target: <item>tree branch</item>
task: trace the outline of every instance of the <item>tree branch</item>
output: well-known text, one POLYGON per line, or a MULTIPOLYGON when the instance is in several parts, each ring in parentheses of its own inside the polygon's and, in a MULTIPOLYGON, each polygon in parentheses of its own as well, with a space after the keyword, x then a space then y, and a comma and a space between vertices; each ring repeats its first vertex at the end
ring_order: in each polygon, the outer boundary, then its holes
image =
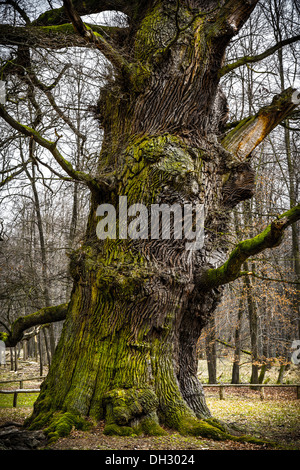
POLYGON ((300 282, 298 281, 293 281, 275 278, 272 278, 264 276, 259 275, 251 271, 242 271, 239 273, 239 277, 248 276, 252 276, 259 279, 266 281, 278 282, 286 284, 300 285, 300 282))
MULTIPOLYGON (((216 16, 216 23, 218 27, 218 35, 235 36, 241 28, 248 19, 258 2, 258 0, 226 0, 223 6, 220 7, 216 16)), ((215 29, 214 23, 210 28, 215 29)))
POLYGON ((12 0, 6 0, 5 2, 1 2, 1 4, 6 4, 11 6, 18 12, 25 22, 26 24, 30 24, 30 20, 25 11, 25 10, 20 7, 16 1, 12 0))
POLYGON ((63 49, 67 47, 87 47, 86 41, 74 32, 73 26, 69 24, 65 24, 58 26, 41 27, 33 26, 24 26, 15 27, 8 24, 0 24, 0 44, 5 45, 11 45, 16 46, 25 45, 32 48, 54 49, 56 50, 63 49))
MULTIPOLYGON (((10 182, 13 179, 24 171, 25 171, 25 168, 28 163, 32 161, 31 160, 30 158, 28 161, 23 164, 21 164, 21 168, 20 168, 16 171, 12 173, 0 182, 0 188, 4 186, 10 182)), ((18 166, 20 166, 19 164, 18 166)))
POLYGON ((300 35, 297 35, 290 38, 281 41, 269 48, 262 53, 254 56, 245 56, 239 59, 235 62, 228 64, 224 66, 220 69, 219 76, 221 77, 235 69, 243 65, 258 62, 264 59, 273 54, 278 50, 287 45, 291 44, 300 40, 300 35))
MULTIPOLYGON (((221 338, 217 338, 215 341, 227 347, 232 349, 236 349, 236 347, 235 345, 231 345, 231 344, 225 341, 220 339, 221 338)), ((241 348, 238 349, 243 353, 248 355, 252 355, 252 352, 241 348)))
MULTIPOLYGON (((100 13, 106 11, 117 11, 122 12, 129 16, 131 16, 137 8, 138 0, 130 0, 132 1, 124 0, 102 0, 97 2, 89 0, 83 2, 80 0, 74 0, 74 7, 78 13, 78 14, 82 16, 96 13, 100 13)), ((62 8, 53 9, 42 14, 33 22, 36 25, 41 25, 45 26, 52 25, 57 25, 65 23, 68 21, 68 16, 63 6, 62 8)))
POLYGON ((207 288, 214 288, 228 283, 236 279, 242 275, 240 269, 243 263, 250 257, 258 254, 268 248, 273 248, 279 245, 282 241, 284 235, 284 231, 292 224, 299 220, 300 220, 300 204, 278 216, 276 220, 271 223, 264 231, 253 238, 240 242, 231 253, 228 259, 224 264, 217 268, 208 270, 202 274, 198 282, 207 288))
POLYGON ((46 307, 42 308, 36 312, 29 315, 23 317, 19 317, 12 325, 10 333, 6 333, 0 332, 0 340, 5 342, 6 347, 11 347, 15 346, 18 342, 22 340, 23 336, 23 332, 27 329, 37 325, 40 325, 65 320, 69 303, 65 303, 57 306, 46 307))
POLYGON ((289 116, 298 105, 293 99, 293 95, 296 90, 291 88, 289 88, 279 95, 276 95, 270 105, 261 108, 256 115, 247 118, 239 122, 239 124, 235 127, 222 139, 222 146, 236 156, 239 161, 245 161, 247 158, 255 148, 278 124, 289 116))
POLYGON ((74 8, 71 0, 64 0, 64 6, 67 13, 72 23, 75 30, 86 42, 90 44, 94 44, 105 56, 113 65, 120 69, 124 69, 129 70, 129 65, 122 55, 118 51, 112 47, 106 39, 100 34, 94 31, 83 22, 80 16, 74 8))
POLYGON ((80 171, 76 171, 73 167, 70 162, 65 159, 58 150, 56 146, 57 142, 53 142, 48 140, 43 137, 35 130, 18 122, 11 116, 7 112, 4 106, 0 104, 0 116, 9 124, 15 129, 24 135, 32 138, 39 144, 43 147, 49 150, 57 162, 72 179, 85 183, 91 190, 101 190, 101 184, 93 178, 90 175, 80 171))

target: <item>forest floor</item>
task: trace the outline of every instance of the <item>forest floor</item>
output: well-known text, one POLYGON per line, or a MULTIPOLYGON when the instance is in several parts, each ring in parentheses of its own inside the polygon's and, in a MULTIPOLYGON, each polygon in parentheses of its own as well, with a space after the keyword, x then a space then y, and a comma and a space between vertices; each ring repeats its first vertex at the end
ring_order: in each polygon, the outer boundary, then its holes
MULTIPOLYGON (((286 450, 300 450, 300 400, 296 399, 296 388, 270 388, 265 388, 265 397, 263 402, 260 397, 260 392, 247 388, 226 388, 224 401, 219 399, 218 389, 210 388, 205 390, 207 403, 214 417, 236 427, 246 434, 277 443, 275 449, 286 450)), ((98 450, 102 451, 119 450, 134 450, 139 451, 150 450, 274 450, 274 447, 265 446, 229 441, 217 441, 200 437, 182 436, 178 433, 167 429, 168 435, 161 437, 120 437, 104 436, 103 431, 104 423, 100 422, 91 427, 89 431, 79 431, 74 429, 68 437, 62 438, 55 443, 47 446, 46 449, 57 450, 98 450)), ((37 394, 18 394, 18 404, 16 408, 12 407, 13 395, 0 395, 0 426, 9 421, 22 424, 25 418, 31 415, 33 404, 36 398, 37 394)), ((0 380, 17 379, 24 377, 35 377, 39 375, 38 366, 34 363, 24 365, 18 372, 5 372, 0 369, 0 380)), ((39 381, 33 381, 24 383, 24 388, 39 388, 39 381)), ((19 388, 19 383, 0 385, 2 389, 9 389, 19 388)))

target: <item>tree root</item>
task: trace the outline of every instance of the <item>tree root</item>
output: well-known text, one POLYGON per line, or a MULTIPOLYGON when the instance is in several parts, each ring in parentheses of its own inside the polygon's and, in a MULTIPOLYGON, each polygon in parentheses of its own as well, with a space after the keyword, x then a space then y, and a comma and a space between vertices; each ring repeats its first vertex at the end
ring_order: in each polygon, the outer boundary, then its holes
POLYGON ((275 445, 273 442, 257 438, 250 435, 234 435, 228 432, 226 425, 223 424, 213 418, 200 420, 196 418, 187 417, 183 419, 180 424, 179 429, 180 434, 184 435, 199 436, 199 437, 211 439, 219 441, 223 441, 228 440, 238 442, 250 443, 263 446, 267 445, 272 447, 275 445))
MULTIPOLYGON (((250 435, 234 435, 229 432, 226 426, 213 418, 201 420, 193 416, 187 416, 182 418, 177 430, 181 435, 205 438, 217 441, 230 441, 255 444, 256 445, 272 447, 277 446, 272 442, 256 438, 250 435)), ((67 437, 74 428, 85 431, 89 430, 93 424, 78 414, 74 414, 70 412, 55 412, 50 415, 49 414, 42 419, 37 420, 31 423, 28 429, 33 430, 44 428, 43 430, 48 440, 48 444, 52 444, 62 437, 67 437), (47 428, 44 427, 47 420, 47 428), (41 426, 43 421, 44 426, 41 426)), ((160 426, 156 412, 152 412, 148 414, 130 421, 132 422, 121 425, 115 422, 107 422, 104 429, 103 433, 108 436, 120 436, 137 437, 142 435, 151 436, 164 436, 168 434, 166 430, 160 426)))
MULTIPOLYGON (((46 434, 48 440, 48 444, 56 442, 60 437, 64 437, 68 436, 73 429, 83 430, 87 430, 91 427, 91 423, 90 423, 84 418, 79 415, 68 412, 55 412, 57 413, 46 414, 44 421, 49 425, 44 430, 45 436, 46 434)), ((40 425, 43 420, 35 421, 27 428, 31 430, 40 428, 40 425)))

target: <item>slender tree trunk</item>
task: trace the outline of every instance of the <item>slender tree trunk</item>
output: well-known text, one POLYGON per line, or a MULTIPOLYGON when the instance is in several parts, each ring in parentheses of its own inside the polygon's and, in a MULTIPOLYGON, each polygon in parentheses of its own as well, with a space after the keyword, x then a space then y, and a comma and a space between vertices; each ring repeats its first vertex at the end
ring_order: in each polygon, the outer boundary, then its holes
POLYGON ((212 317, 207 325, 207 329, 205 338, 206 342, 206 354, 208 371, 209 383, 213 384, 217 383, 217 364, 215 334, 215 324, 214 317, 212 317))
POLYGON ((42 338, 41 331, 39 331, 38 338, 38 348, 39 356, 40 372, 40 376, 44 375, 43 374, 43 351, 42 338))
MULTIPOLYGON (((249 322, 250 336, 250 340, 252 355, 252 367, 250 383, 254 384, 258 384, 259 360, 258 333, 258 311, 257 304, 254 297, 253 280, 248 276, 244 276, 244 284, 246 292, 246 296, 248 308, 249 322)), ((253 223, 249 201, 245 201, 244 206, 244 212, 245 226, 250 228, 250 233, 252 237, 253 223)), ((249 267, 248 262, 244 262, 244 268, 246 272, 250 271, 249 267)), ((255 272, 255 265, 253 265, 251 270, 255 272)))
MULTIPOLYGON (((46 307, 51 305, 50 293, 48 277, 47 270, 48 270, 47 263, 47 257, 45 240, 40 202, 39 196, 36 184, 35 165, 34 158, 35 160, 35 155, 36 143, 32 139, 29 144, 29 156, 33 161, 31 168, 32 173, 31 174, 25 165, 25 171, 29 180, 31 184, 33 195, 34 205, 39 237, 39 241, 41 257, 42 273, 43 299, 44 304, 46 307)), ((53 326, 51 323, 48 328, 50 341, 51 357, 54 353, 55 349, 55 343, 53 326)), ((38 109, 37 115, 34 120, 33 127, 34 128, 39 124, 41 117, 38 109)), ((33 90, 31 90, 32 97, 34 95, 33 90)), ((24 157, 23 160, 24 163, 24 157)))
POLYGON ((239 384, 240 382, 240 353, 241 345, 240 336, 242 320, 243 310, 243 299, 241 298, 239 302, 239 304, 237 316, 237 322, 234 335, 235 341, 234 359, 232 371, 232 378, 231 383, 234 384, 239 384))
POLYGON ((11 346, 10 351, 10 370, 13 371, 14 369, 14 362, 13 353, 13 349, 11 346))
POLYGON ((45 350, 48 364, 50 367, 51 361, 51 356, 48 343, 47 332, 44 328, 43 331, 43 336, 45 344, 45 350))
MULTIPOLYGON (((249 321, 250 335, 250 339, 252 355, 252 367, 250 383, 254 384, 258 384, 259 361, 258 344, 258 322, 257 307, 253 295, 251 282, 248 276, 244 276, 244 283, 246 291, 246 295, 248 308, 249 321)), ((244 263, 245 271, 249 271, 248 267, 248 263, 244 263)))

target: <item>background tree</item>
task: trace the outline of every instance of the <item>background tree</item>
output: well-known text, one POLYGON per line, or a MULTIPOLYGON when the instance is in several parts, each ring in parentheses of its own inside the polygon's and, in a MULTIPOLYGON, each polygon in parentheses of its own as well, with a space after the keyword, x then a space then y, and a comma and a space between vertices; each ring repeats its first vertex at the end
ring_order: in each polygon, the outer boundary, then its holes
MULTIPOLYGON (((12 128, 47 150, 66 177, 86 186, 90 192, 90 207, 86 231, 80 246, 70 254, 70 271, 74 282, 69 304, 44 307, 34 314, 16 320, 9 334, 1 334, 8 346, 20 341, 24 329, 37 324, 66 319, 60 340, 32 416, 27 422, 32 428, 46 425, 56 412, 68 412, 48 428, 57 435, 63 424, 70 427, 78 421, 78 414, 106 420, 105 433, 129 434, 140 430, 150 433, 162 433, 161 422, 184 433, 203 434, 224 439, 226 432, 211 419, 197 375, 196 345, 202 330, 215 310, 222 296, 223 286, 243 275, 242 267, 247 259, 279 244, 285 230, 300 218, 300 207, 296 205, 275 218, 257 235, 238 244, 228 256, 230 219, 233 207, 254 195, 254 173, 250 165, 252 152, 277 125, 293 113, 298 103, 297 93, 291 87, 275 95, 271 101, 225 132, 228 110, 226 97, 219 87, 221 77, 240 66, 258 61, 299 39, 297 35, 285 38, 260 54, 225 64, 226 48, 254 11, 257 1, 229 1, 173 0, 75 2, 64 0, 64 6, 41 14, 32 21, 24 10, 15 8, 22 18, 24 26, 0 25, 1 44, 13 47, 12 55, 3 66, 6 74, 15 74, 15 67, 23 73, 22 83, 28 81, 51 101, 49 86, 36 71, 31 50, 50 50, 52 55, 66 47, 88 47, 107 58, 110 72, 94 110, 103 131, 103 143, 94 168, 88 168, 85 157, 81 168, 66 156, 67 150, 60 134, 53 129, 48 133, 19 121, 12 106, 0 106, 0 115, 12 128), (142 229, 135 239, 129 239, 119 230, 117 239, 98 240, 96 233, 98 205, 105 202, 117 207, 120 196, 127 196, 128 205, 141 202, 150 210, 151 204, 203 204, 205 209, 205 240, 201 249, 188 251, 185 238, 156 239, 142 238, 142 229), (82 16, 108 10, 124 13, 126 20, 119 27, 84 24, 82 16)), ((79 130, 72 120, 60 116, 78 138, 79 130)), ((59 83, 56 76, 50 90, 59 83)))
MULTIPOLYGON (((256 277, 244 278, 244 283, 248 283, 248 300, 257 312, 258 330, 253 337, 257 337, 259 356, 259 361, 254 360, 254 367, 260 367, 259 382, 264 379, 264 374, 271 364, 282 365, 281 370, 288 366, 291 342, 299 335, 294 327, 298 324, 297 277, 293 261, 298 257, 284 248, 293 246, 291 242, 272 251, 251 259, 250 267, 246 270, 256 273, 256 277), (258 280, 259 276, 266 279, 277 278, 277 282, 258 280)), ((247 210, 248 217, 244 223, 241 205, 237 207, 238 222, 235 224, 238 231, 237 241, 251 236, 251 232, 256 233, 272 220, 273 215, 281 212, 290 193, 290 179, 287 161, 285 155, 286 141, 285 134, 287 128, 285 122, 280 125, 252 155, 252 164, 256 169, 256 190, 251 202, 251 211, 247 210)), ((271 90, 282 89, 280 77, 284 77, 284 84, 292 84, 297 76, 297 52, 299 48, 299 41, 288 45, 263 60, 252 65, 248 63, 225 76, 221 86, 229 97, 230 121, 235 122, 256 111, 262 102, 268 102, 271 90)), ((232 41, 228 54, 234 62, 241 56, 254 57, 261 41, 281 41, 288 25, 290 35, 297 31, 296 3, 283 1, 278 4, 274 2, 259 4, 238 37, 232 41), (281 24, 278 31, 278 20, 281 24)), ((218 354, 233 351, 228 345, 233 346, 235 342, 232 333, 233 314, 228 321, 228 310, 241 312, 234 298, 238 295, 242 302, 242 312, 246 312, 249 308, 244 304, 240 281, 235 281, 236 289, 229 289, 216 315, 216 338, 222 338, 223 343, 218 342, 218 354)), ((243 326, 242 345, 236 346, 251 351, 250 337, 252 328, 246 329, 237 318, 237 325, 243 326)), ((299 132, 297 125, 299 117, 297 113, 293 113, 292 118, 293 126, 288 126, 293 140, 297 140, 299 132)), ((291 166, 297 167, 300 157, 294 146, 291 166)), ((233 357, 234 376, 238 366, 233 357)), ((298 224, 293 224, 293 230, 298 231, 298 224)), ((295 191, 299 187, 295 179, 295 191)), ((244 204, 249 206, 249 201, 244 204)))

